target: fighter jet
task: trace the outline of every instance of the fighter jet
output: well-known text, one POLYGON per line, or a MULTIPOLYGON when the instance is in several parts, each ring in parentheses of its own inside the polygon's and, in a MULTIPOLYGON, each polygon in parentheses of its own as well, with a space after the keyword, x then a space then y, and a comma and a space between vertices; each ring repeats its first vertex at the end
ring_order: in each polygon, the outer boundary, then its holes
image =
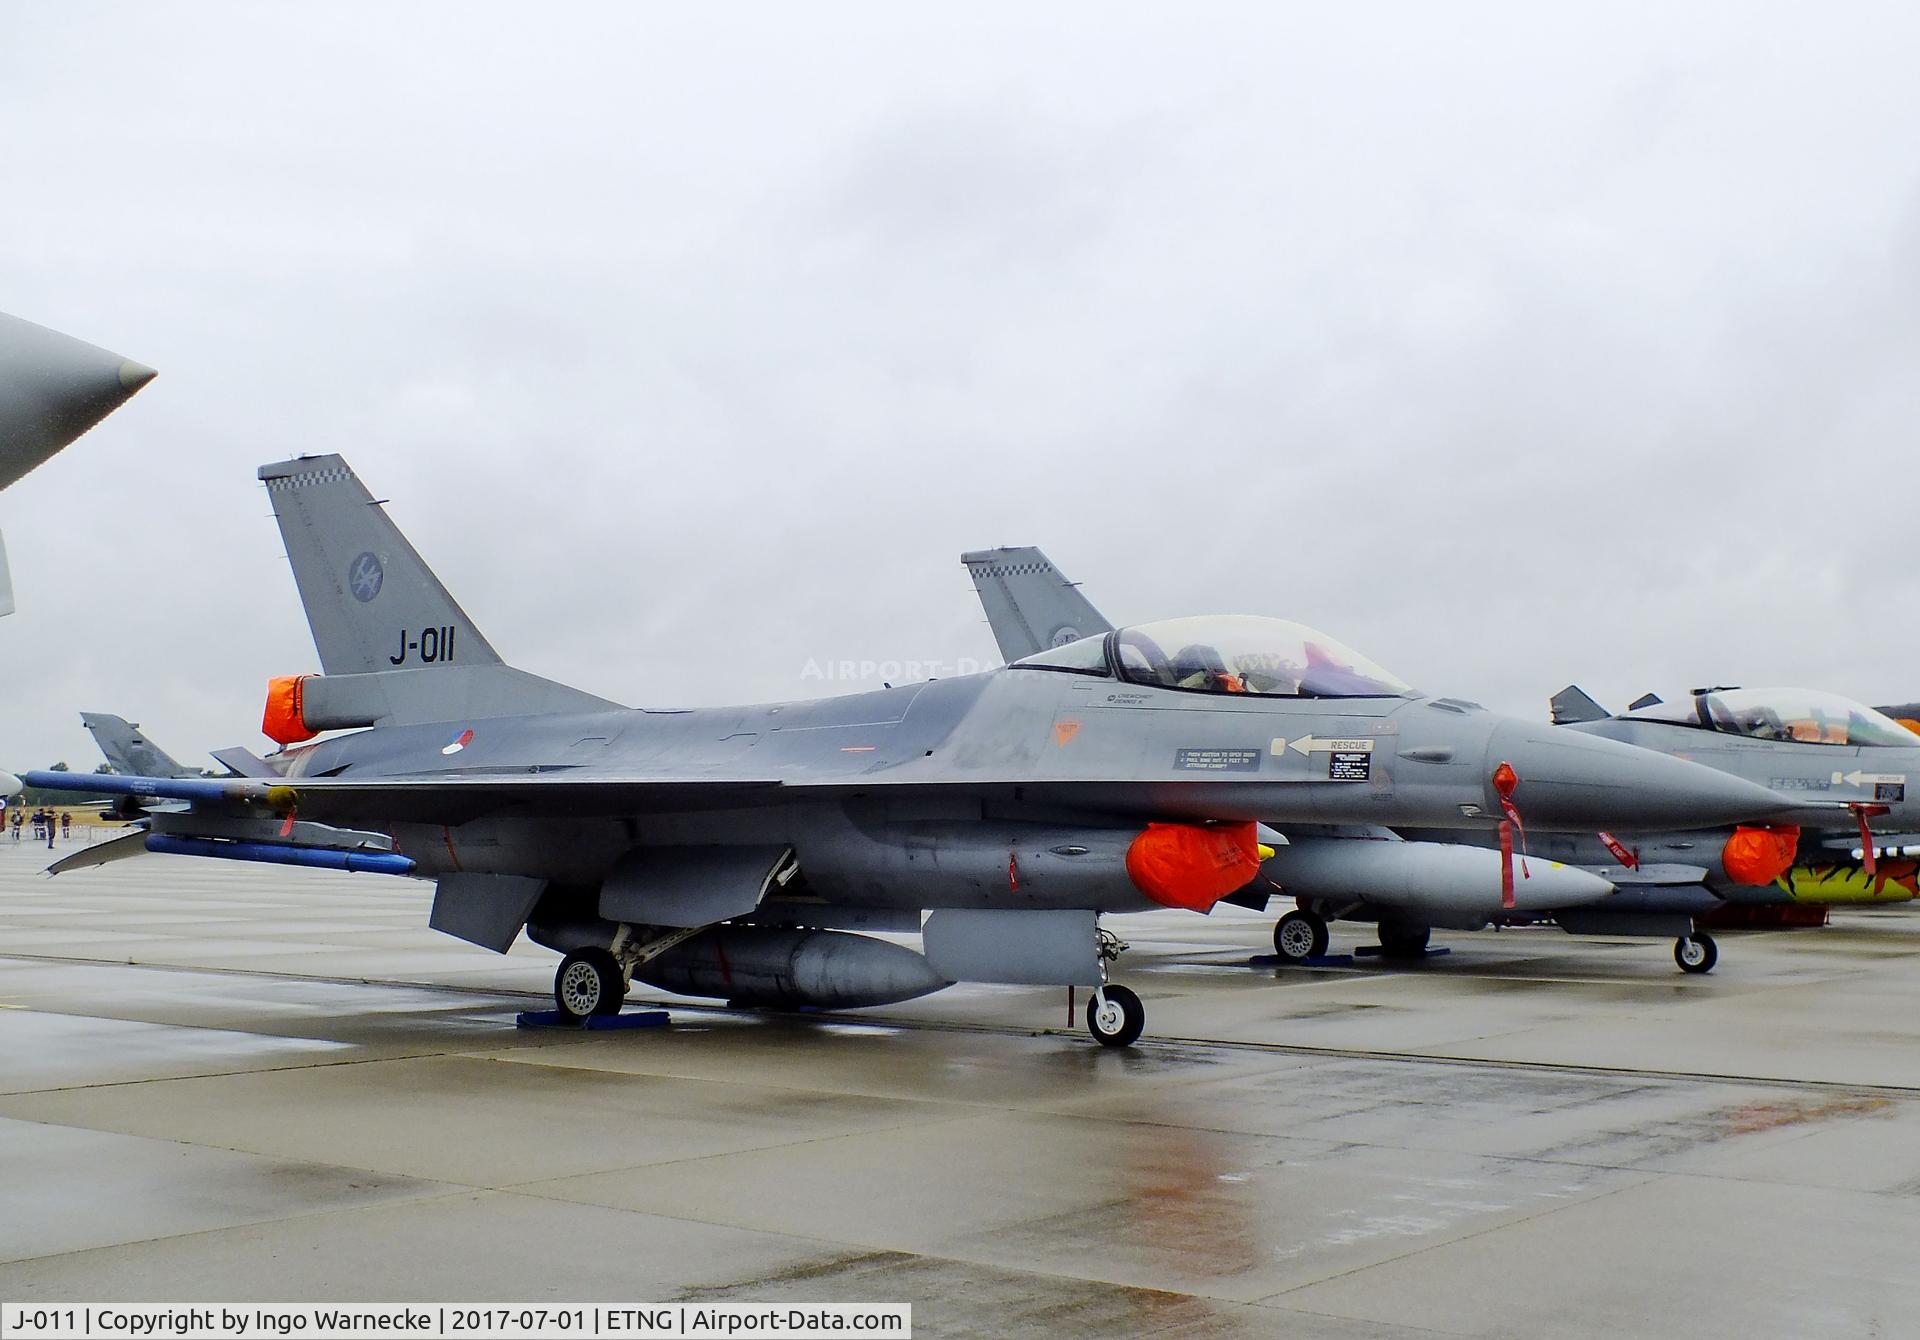
MULTIPOLYGON (((1711 766, 1781 792, 1825 801, 1798 825, 1759 825, 1643 832, 1622 815, 1586 832, 1549 832, 1535 825, 1531 853, 1604 878, 1613 888, 1608 898, 1493 904, 1469 882, 1462 898, 1442 888, 1443 861, 1465 862, 1458 849, 1484 847, 1490 839, 1482 829, 1426 834, 1439 840, 1393 846, 1355 845, 1352 838, 1378 836, 1345 829, 1283 849, 1264 871, 1301 904, 1276 925, 1275 949, 1284 960, 1301 961, 1325 951, 1327 918, 1377 919, 1381 949, 1391 958, 1423 953, 1433 926, 1472 930, 1493 922, 1531 920, 1546 912, 1569 933, 1674 936, 1677 966, 1694 974, 1713 970, 1718 946, 1695 922, 1724 906, 1810 901, 1898 901, 1920 894, 1920 798, 1906 799, 1908 774, 1920 775, 1920 738, 1877 710, 1832 694, 1797 690, 1700 690, 1671 705, 1649 694, 1624 715, 1612 716, 1576 687, 1567 688, 1551 700, 1554 724, 1711 766), (1411 878, 1408 888, 1392 888, 1394 873, 1411 878), (1873 824, 1906 836, 1874 835, 1873 824)), ((1037 548, 976 551, 962 556, 1004 656, 1028 655, 1063 627, 1080 632, 1110 625, 1037 548)))
MULTIPOLYGON (((1805 820, 1798 828, 1720 836, 1693 832, 1642 834, 1634 843, 1637 861, 1704 868, 1701 883, 1717 897, 1740 905, 1905 901, 1920 893, 1920 794, 1908 796, 1909 779, 1920 781, 1920 738, 1882 711, 1833 693, 1791 688, 1702 688, 1666 701, 1648 694, 1625 713, 1612 714, 1572 685, 1552 698, 1552 719, 1568 729, 1684 757, 1790 794, 1815 796, 1833 803, 1830 818, 1805 820)), ((1594 843, 1556 839, 1546 845, 1557 855, 1589 866, 1608 860, 1594 843)))
MULTIPOLYGON (((95 425, 157 375, 153 369, 65 335, 0 312, 0 490, 10 486, 95 425)), ((14 604, 4 547, 0 545, 0 615, 13 612, 14 604)))
POLYGON ((554 983, 559 1011, 577 1018, 618 1010, 631 982, 747 1004, 839 1008, 899 1002, 959 981, 1091 986, 1087 1027, 1103 1045, 1127 1045, 1141 1033, 1145 1008, 1107 969, 1122 947, 1101 915, 1169 907, 1205 911, 1248 884, 1261 865, 1261 823, 1486 827, 1517 811, 1541 826, 1718 824, 1797 812, 1795 800, 1702 766, 1419 693, 1352 650, 1292 623, 1249 615, 1174 619, 1067 642, 991 672, 812 701, 701 709, 628 708, 508 666, 337 455, 261 467, 324 672, 272 681, 262 727, 282 745, 277 778, 189 779, 30 774, 29 784, 159 796, 186 806, 149 812, 147 828, 71 860, 83 864, 154 852, 391 873, 436 881, 431 926, 501 953, 521 934, 563 954, 554 983), (917 932, 921 949, 850 932, 917 932))

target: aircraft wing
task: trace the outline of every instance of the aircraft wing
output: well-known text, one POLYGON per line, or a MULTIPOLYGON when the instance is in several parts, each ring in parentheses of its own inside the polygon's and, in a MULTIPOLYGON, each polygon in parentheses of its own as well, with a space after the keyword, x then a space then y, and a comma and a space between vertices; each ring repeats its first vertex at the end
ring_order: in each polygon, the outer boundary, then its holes
POLYGON ((723 804, 767 803, 782 785, 777 779, 734 777, 721 778, 582 776, 561 772, 352 779, 340 778, 297 778, 288 780, 171 778, 39 771, 23 775, 26 786, 189 802, 194 812, 267 812, 329 822, 416 822, 454 824, 501 812, 584 815, 665 812, 723 804))
POLYGON ((374 827, 395 821, 454 825, 489 816, 603 816, 677 812, 718 807, 747 808, 794 800, 886 791, 888 795, 928 794, 1009 797, 1016 789, 1059 806, 1112 816, 1202 820, 1259 818, 1271 805, 1225 795, 1220 785, 1201 782, 1074 781, 1026 782, 967 779, 880 784, 865 778, 794 780, 748 776, 645 776, 553 769, 387 777, 201 778, 175 778, 37 771, 22 776, 27 786, 142 798, 146 811, 258 817, 295 815, 318 823, 374 827))

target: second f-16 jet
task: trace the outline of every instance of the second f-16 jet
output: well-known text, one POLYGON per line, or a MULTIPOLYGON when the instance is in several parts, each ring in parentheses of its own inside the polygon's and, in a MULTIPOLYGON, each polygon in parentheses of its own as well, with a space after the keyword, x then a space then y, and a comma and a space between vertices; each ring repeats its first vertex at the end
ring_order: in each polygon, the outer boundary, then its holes
MULTIPOLYGON (((1915 896, 1920 833, 1920 737, 1882 711, 1834 693, 1794 688, 1702 688, 1666 701, 1648 694, 1623 713, 1611 713, 1571 685, 1552 699, 1552 720, 1574 730, 1680 756, 1757 782, 1777 791, 1827 801, 1829 813, 1792 828, 1776 828, 1736 841, 1693 832, 1643 833, 1633 845, 1639 863, 1696 871, 1700 886, 1731 905, 1905 901, 1915 896)), ((1609 858, 1592 839, 1554 838, 1546 847, 1561 858, 1591 865, 1609 858)), ((1684 898, 1677 890, 1647 889, 1649 909, 1684 898)))
MULTIPOLYGON (((1710 972, 1718 958, 1716 942, 1695 921, 1728 906, 1791 903, 1816 890, 1848 890, 1864 876, 1859 902, 1912 898, 1920 842, 1920 795, 1908 799, 1908 780, 1920 780, 1920 738, 1879 711, 1833 694, 1801 690, 1703 689, 1670 704, 1650 695, 1615 716, 1571 686, 1552 699, 1552 721, 1570 733, 1606 738, 1710 767, 1812 802, 1795 823, 1647 827, 1624 811, 1578 832, 1534 824, 1530 852, 1607 882, 1608 896, 1580 898, 1556 893, 1495 901, 1484 880, 1463 882, 1455 874, 1492 855, 1484 826, 1423 832, 1412 842, 1391 831, 1335 826, 1298 838, 1265 864, 1265 873, 1300 904, 1275 925, 1275 949, 1284 960, 1302 961, 1324 952, 1329 918, 1376 921, 1383 953, 1400 958, 1423 953, 1432 927, 1475 929, 1495 921, 1524 921, 1546 914, 1570 933, 1674 936, 1676 962, 1685 972, 1710 972)), ((1004 656, 1029 656, 1051 640, 1110 628, 1106 620, 1037 548, 984 550, 962 556, 1004 656)))
MULTIPOLYGON (((1336 641, 1281 619, 1236 615, 1165 620, 1048 645, 996 671, 818 700, 697 709, 629 708, 508 666, 338 455, 289 460, 261 468, 324 671, 271 684, 263 729, 283 746, 271 776, 222 779, 30 775, 27 782, 164 798, 138 831, 54 868, 156 852, 390 873, 435 881, 431 926, 499 952, 525 933, 563 955, 554 980, 557 1006, 575 1018, 618 1010, 631 982, 748 1004, 840 1008, 907 1000, 958 981, 1091 986, 1087 1026, 1104 1045, 1131 1043, 1145 1022, 1138 996, 1108 978, 1119 945, 1101 916, 1167 907, 1203 912, 1245 888, 1291 825, 1474 829, 1495 836, 1503 823, 1578 830, 1615 822, 1674 829, 1793 815, 1801 801, 1700 765, 1421 693, 1336 641), (858 931, 918 934, 917 949, 858 931)), ((1537 860, 1519 886, 1603 898, 1606 880, 1537 860)), ((1497 891, 1516 863, 1471 850, 1472 878, 1497 891)))

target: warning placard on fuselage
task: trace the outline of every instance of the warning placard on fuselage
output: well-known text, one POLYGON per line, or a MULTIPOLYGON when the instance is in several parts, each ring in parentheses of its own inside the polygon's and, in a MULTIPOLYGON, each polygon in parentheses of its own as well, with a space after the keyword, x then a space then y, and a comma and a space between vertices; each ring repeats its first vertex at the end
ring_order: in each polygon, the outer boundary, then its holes
POLYGON ((1370 780, 1371 750, 1337 750, 1329 751, 1329 781, 1366 782, 1370 780))
POLYGON ((1175 768, 1179 770, 1250 772, 1259 770, 1262 755, 1256 748, 1181 748, 1176 751, 1175 768))

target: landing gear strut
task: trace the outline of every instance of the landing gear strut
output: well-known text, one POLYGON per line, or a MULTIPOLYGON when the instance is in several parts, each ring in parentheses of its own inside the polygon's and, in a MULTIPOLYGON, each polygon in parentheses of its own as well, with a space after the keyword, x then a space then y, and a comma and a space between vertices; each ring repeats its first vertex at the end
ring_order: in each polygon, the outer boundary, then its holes
POLYGON ((1717 962, 1717 945, 1713 938, 1705 932, 1696 931, 1689 935, 1680 937, 1675 942, 1674 955, 1676 963, 1683 972, 1694 974, 1704 974, 1710 972, 1717 962))
POLYGON ((1319 915, 1303 910, 1297 910, 1288 913, 1277 922, 1273 933, 1274 946, 1278 957, 1284 962, 1296 964, 1326 955, 1330 940, 1327 924, 1319 915))
POLYGON ((571 952, 564 957, 556 973, 554 995, 560 1013, 578 1021, 589 1017, 619 1014, 624 1003, 627 987, 625 974, 613 953, 604 948, 591 947, 571 952))
POLYGON ((1128 946, 1104 927, 1096 930, 1096 950, 1100 960, 1102 984, 1089 999, 1086 1009, 1086 1021, 1090 1034, 1103 1046, 1117 1048, 1129 1046, 1142 1034, 1145 1017, 1144 1007, 1137 994, 1126 987, 1106 982, 1107 968, 1128 946))

